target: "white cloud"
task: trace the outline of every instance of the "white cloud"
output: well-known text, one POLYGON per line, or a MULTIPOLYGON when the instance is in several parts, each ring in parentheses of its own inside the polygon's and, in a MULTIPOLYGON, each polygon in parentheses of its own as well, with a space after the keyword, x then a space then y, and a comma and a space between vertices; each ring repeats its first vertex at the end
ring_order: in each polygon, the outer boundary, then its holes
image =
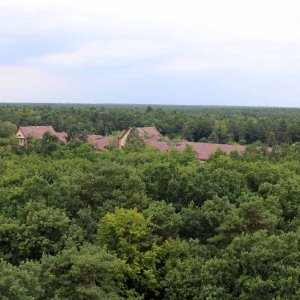
POLYGON ((222 66, 219 61, 218 63, 203 61, 195 59, 185 59, 183 60, 176 60, 166 64, 159 67, 159 71, 164 72, 172 73, 183 72, 202 72, 208 70, 221 68, 222 66))
POLYGON ((55 29, 103 29, 103 27, 121 30, 140 30, 152 28, 153 30, 166 28, 171 31, 176 31, 188 27, 217 31, 220 38, 224 35, 230 35, 245 39, 258 39, 282 41, 299 39, 300 35, 299 23, 300 25, 300 1, 292 0, 283 1, 279 0, 254 0, 250 1, 230 0, 213 0, 209 1, 193 0, 186 1, 178 0, 151 1, 139 0, 76 0, 71 1, 45 0, 41 1, 33 0, 12 0, 0 2, 0 9, 4 14, 8 13, 30 18, 33 24, 42 26, 42 28, 55 29))
MULTIPOLYGON (((300 72, 300 2, 295 0, 244 0, 213 0, 209 1, 199 0, 151 0, 71 0, 10 0, 0 2, 0 44, 12 49, 12 58, 5 51, 4 63, 7 56, 12 65, 0 68, 0 85, 2 97, 13 97, 50 94, 62 97, 75 86, 83 96, 86 86, 80 73, 88 74, 91 69, 111 70, 107 73, 119 73, 143 77, 149 74, 153 76, 157 75, 199 73, 236 70, 246 73, 274 72, 274 74, 295 73, 300 72), (43 51, 33 53, 44 53, 48 43, 55 40, 59 36, 65 36, 66 40, 63 46, 49 47, 48 53, 31 57, 28 44, 23 52, 23 44, 26 38, 35 38, 33 47, 38 47, 40 43, 47 43, 41 47, 43 51), (20 61, 23 65, 14 65, 20 61)), ((98 91, 98 85, 109 86, 109 80, 96 76, 90 78, 89 90, 98 91)))
POLYGON ((52 75, 42 70, 26 66, 0 66, 0 100, 3 101, 13 100, 15 101, 27 99, 44 99, 49 97, 49 93, 53 88, 58 89, 60 88, 62 83, 59 79, 52 75))
POLYGON ((142 58, 147 58, 159 55, 164 53, 168 50, 170 50, 168 45, 166 45, 162 42, 142 40, 116 39, 115 40, 90 42, 83 45, 78 49, 67 53, 57 53, 35 58, 28 61, 30 62, 40 64, 51 64, 75 66, 78 65, 101 65, 124 64, 131 60, 136 60, 142 58))
POLYGON ((203 70, 215 68, 228 67, 241 69, 258 67, 262 66, 274 70, 279 70, 298 67, 300 59, 296 53, 300 51, 300 2, 291 0, 283 2, 279 0, 249 1, 228 0, 196 1, 192 0, 184 2, 177 0, 152 1, 120 0, 101 1, 85 0, 69 1, 47 0, 41 1, 27 0, 25 6, 24 1, 12 0, 0 3, 0 10, 4 14, 8 11, 10 16, 15 16, 14 26, 8 26, 8 30, 18 30, 26 34, 45 33, 51 37, 55 36, 55 32, 63 32, 67 35, 71 32, 75 39, 82 40, 81 45, 68 52, 60 51, 29 59, 23 59, 27 64, 42 65, 46 64, 71 66, 94 65, 131 65, 132 62, 162 56, 157 63, 161 64, 161 68, 151 62, 149 68, 180 72, 203 70), (282 47, 283 43, 294 43, 295 50, 282 47), (273 43, 279 43, 283 53, 277 53, 273 43), (26 20, 25 24, 17 20, 26 20))

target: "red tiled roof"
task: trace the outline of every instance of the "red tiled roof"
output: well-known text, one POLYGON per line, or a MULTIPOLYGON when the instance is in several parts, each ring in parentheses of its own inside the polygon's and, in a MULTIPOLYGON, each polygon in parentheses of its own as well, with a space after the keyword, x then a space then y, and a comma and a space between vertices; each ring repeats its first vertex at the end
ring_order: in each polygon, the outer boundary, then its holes
POLYGON ((154 127, 137 127, 136 129, 141 137, 143 138, 146 144, 156 148, 161 151, 165 152, 169 152, 169 151, 172 146, 179 151, 184 151, 186 145, 190 145, 195 150, 197 158, 204 161, 208 160, 209 156, 219 149, 229 154, 230 152, 235 151, 244 152, 246 148, 245 146, 224 144, 199 143, 183 141, 173 145, 167 142, 161 140, 162 136, 158 130, 154 127))
POLYGON ((228 154, 233 151, 243 152, 247 149, 245 148, 247 147, 239 145, 219 144, 205 143, 189 142, 185 141, 181 142, 176 145, 176 149, 179 151, 184 151, 186 145, 190 145, 195 151, 198 159, 200 160, 204 160, 204 161, 208 160, 209 156, 218 150, 218 149, 223 151, 227 153, 228 154))
POLYGON ((164 141, 158 141, 149 139, 145 139, 145 143, 150 146, 156 148, 161 151, 166 152, 168 152, 170 149, 170 147, 168 143, 164 141))
POLYGON ((137 127, 136 129, 141 137, 151 138, 160 139, 162 138, 162 136, 158 130, 157 131, 156 127, 137 127))
POLYGON ((88 135, 88 142, 89 142, 95 146, 93 147, 97 150, 103 150, 107 148, 110 144, 115 143, 115 147, 116 146, 118 145, 118 141, 116 137, 112 136, 91 135, 90 135, 88 135))
POLYGON ((42 139, 44 134, 47 132, 51 133, 53 135, 58 137, 61 141, 66 142, 67 134, 63 132, 56 132, 53 128, 52 126, 22 126, 18 129, 20 129, 26 138, 32 137, 36 139, 42 139))

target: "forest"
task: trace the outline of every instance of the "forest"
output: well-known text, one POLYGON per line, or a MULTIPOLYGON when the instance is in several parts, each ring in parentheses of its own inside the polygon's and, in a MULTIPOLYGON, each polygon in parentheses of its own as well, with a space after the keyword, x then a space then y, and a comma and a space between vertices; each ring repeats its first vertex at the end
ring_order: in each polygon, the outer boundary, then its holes
POLYGON ((300 299, 300 109, 229 107, 124 106, 52 105, 11 105, 0 105, 0 298, 5 300, 64 299, 187 299, 248 299, 300 299), (149 147, 135 137, 130 139, 123 149, 112 149, 96 152, 84 139, 84 135, 94 133, 103 135, 121 132, 129 127, 155 126, 170 139, 182 138, 193 141, 246 144, 248 149, 243 153, 233 152, 229 155, 220 151, 215 152, 206 163, 197 160, 191 148, 187 147, 185 151, 164 153, 149 147), (70 137, 69 143, 63 143, 53 136, 45 134, 42 140, 31 140, 26 147, 20 147, 14 135, 19 125, 52 125, 57 131, 66 131, 70 137), (274 149, 269 152, 258 146, 270 146, 274 149))
POLYGON ((77 138, 85 134, 94 134, 107 135, 119 131, 126 130, 130 127, 155 126, 162 134, 172 139, 181 138, 191 141, 198 142, 231 143, 235 142, 243 145, 257 143, 273 145, 283 143, 292 143, 300 141, 300 109, 284 108, 265 108, 190 106, 172 106, 96 105, 24 105, 9 105, 1 104, 0 109, 0 121, 6 123, 0 127, 0 137, 5 137, 15 130, 11 123, 17 126, 36 125, 51 125, 58 131, 66 131, 71 138, 77 138), (11 129, 5 132, 5 128, 11 129))

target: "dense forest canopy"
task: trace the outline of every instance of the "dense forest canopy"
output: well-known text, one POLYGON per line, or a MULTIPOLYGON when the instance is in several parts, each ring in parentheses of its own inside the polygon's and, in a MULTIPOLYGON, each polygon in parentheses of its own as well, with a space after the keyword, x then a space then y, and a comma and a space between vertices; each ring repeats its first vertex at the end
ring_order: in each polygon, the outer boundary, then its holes
MULTIPOLYGON (((149 126, 155 125, 161 133, 171 138, 182 138, 196 142, 201 141, 205 142, 250 144, 258 142, 272 146, 279 143, 292 143, 300 141, 300 109, 274 108, 223 107, 195 106, 148 106, 86 105, 0 105, 0 121, 5 122, 12 122, 15 126, 36 125, 51 125, 58 131, 66 131, 70 137, 78 137, 78 135, 91 133, 96 134, 107 135, 117 131, 125 130, 130 127, 149 126)), ((0 136, 5 136, 5 132, 1 129, 0 136)))
POLYGON ((0 144, 0 298, 22 300, 45 299, 256 299, 300 299, 300 179, 299 110, 283 109, 204 107, 199 108, 161 107, 131 107, 39 106, 1 105, 0 110, 2 127, 0 144), (236 141, 250 144, 258 141, 267 145, 272 133, 275 145, 272 152, 263 151, 262 147, 250 145, 243 154, 232 152, 229 156, 219 150, 205 163, 198 161, 189 147, 183 152, 172 151, 167 154, 148 147, 131 137, 124 148, 95 152, 90 145, 75 137, 85 132, 103 134, 126 129, 131 126, 153 125, 171 138, 183 137, 192 140, 209 139, 214 132, 222 142, 236 141), (42 140, 31 140, 26 147, 20 147, 13 135, 18 125, 41 125, 52 124, 56 130, 67 131, 74 139, 66 144, 46 133, 42 140))

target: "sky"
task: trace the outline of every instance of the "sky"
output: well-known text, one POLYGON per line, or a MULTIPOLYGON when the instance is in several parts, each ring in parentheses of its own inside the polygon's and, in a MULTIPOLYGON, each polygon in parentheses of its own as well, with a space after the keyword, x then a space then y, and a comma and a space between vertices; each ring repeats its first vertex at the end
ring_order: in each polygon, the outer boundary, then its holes
POLYGON ((196 1, 190 0, 150 0, 42 0, 0 0, 0 102, 111 103, 196 105, 227 105, 300 107, 300 1, 286 0, 225 0, 196 1))

